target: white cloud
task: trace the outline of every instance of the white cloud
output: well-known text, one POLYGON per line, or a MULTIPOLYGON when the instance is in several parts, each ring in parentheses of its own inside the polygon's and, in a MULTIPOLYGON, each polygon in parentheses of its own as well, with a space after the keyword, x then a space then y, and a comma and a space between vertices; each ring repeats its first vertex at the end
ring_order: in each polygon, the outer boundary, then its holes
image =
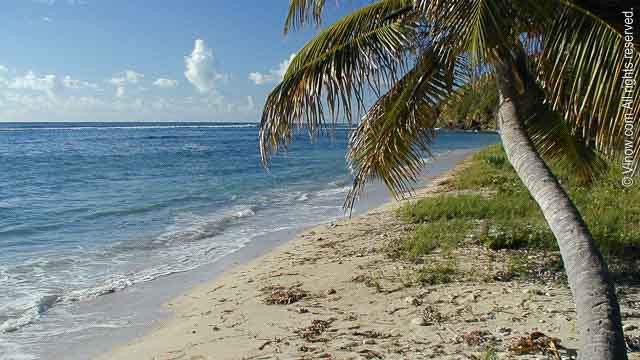
POLYGON ((268 81, 267 76, 259 72, 253 72, 249 74, 248 78, 252 81, 257 85, 261 85, 267 83, 268 81))
POLYGON ((49 17, 48 17, 45 16, 41 18, 42 21, 47 22, 52 22, 53 20, 49 17))
POLYGON ((144 78, 144 74, 137 72, 133 70, 125 70, 109 80, 109 82, 117 87, 116 92, 116 96, 120 98, 125 95, 125 85, 130 84, 136 84, 140 82, 144 78))
POLYGON ((42 77, 38 77, 33 71, 29 71, 23 76, 16 77, 9 85, 9 88, 16 89, 24 89, 36 91, 41 91, 46 93, 50 96, 54 96, 55 94, 60 88, 56 75, 50 74, 42 77))
POLYGON ((268 83, 274 82, 278 82, 282 81, 287 70, 290 64, 295 57, 295 53, 290 55, 289 59, 286 59, 279 64, 277 68, 272 69, 267 73, 255 72, 251 72, 248 77, 252 81, 257 85, 262 85, 268 83))
POLYGON ((218 81, 227 79, 227 75, 217 72, 215 66, 215 61, 212 50, 206 46, 205 42, 201 39, 197 39, 195 42, 194 48, 191 54, 185 57, 185 66, 186 64, 185 76, 189 82, 195 86, 197 90, 203 93, 210 92, 214 92, 215 88, 215 83, 218 81))
POLYGON ((65 88, 74 89, 82 89, 86 88, 93 89, 97 90, 98 88, 97 84, 92 83, 85 81, 80 80, 71 78, 71 76, 67 75, 62 81, 63 84, 65 88))
POLYGON ((213 94, 197 95, 185 97, 179 96, 157 96, 151 93, 142 95, 138 94, 135 87, 126 87, 126 96, 118 98, 102 93, 95 93, 90 95, 71 92, 62 92, 53 98, 42 92, 29 92, 11 89, 4 89, 0 87, 0 118, 9 121, 83 121, 89 118, 98 121, 107 121, 115 119, 126 119, 140 121, 180 121, 186 119, 191 119, 195 121, 204 121, 223 116, 226 121, 244 121, 255 115, 255 110, 250 109, 257 105, 252 105, 254 99, 244 96, 234 100, 238 102, 213 94))
POLYGON ((8 68, 2 65, 0 65, 0 73, 7 72, 8 72, 8 68))
POLYGON ((179 84, 177 80, 162 78, 158 78, 153 84, 154 85, 161 88, 170 88, 175 87, 179 84))
POLYGON ((135 84, 136 83, 137 83, 144 78, 144 75, 131 70, 127 70, 126 72, 125 70, 126 79, 130 82, 135 84))
POLYGON ((110 79, 111 83, 117 86, 122 86, 128 83, 132 84, 136 84, 144 78, 144 74, 142 74, 132 70, 126 70, 118 74, 114 77, 110 79))

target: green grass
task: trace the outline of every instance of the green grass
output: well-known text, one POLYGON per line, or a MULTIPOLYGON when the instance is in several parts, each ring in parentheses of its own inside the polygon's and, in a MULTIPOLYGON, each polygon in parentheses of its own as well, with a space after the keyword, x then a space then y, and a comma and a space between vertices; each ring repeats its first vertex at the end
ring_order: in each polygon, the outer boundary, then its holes
POLYGON ((454 196, 440 196, 427 200, 423 200, 411 205, 404 206, 400 211, 401 216, 407 221, 413 223, 427 223, 442 220, 473 219, 479 218, 489 211, 488 202, 479 195, 456 195, 454 196))
POLYGON ((480 360, 497 360, 499 359, 497 351, 494 345, 492 344, 488 344, 490 345, 485 346, 484 350, 480 356, 480 360))
POLYGON ((452 282, 458 271, 454 260, 449 259, 436 262, 432 262, 424 265, 418 269, 416 281, 422 285, 431 285, 446 284, 452 282))
MULTIPOLYGON (((539 208, 517 176, 500 145, 496 145, 483 150, 473 157, 470 166, 457 175, 451 185, 457 190, 465 190, 461 195, 442 195, 425 199, 403 207, 399 211, 399 215, 408 222, 418 224, 415 233, 406 239, 400 248, 403 255, 411 259, 416 259, 440 247, 448 250, 455 247, 468 234, 476 229, 480 240, 487 246, 494 249, 509 248, 533 248, 556 249, 555 240, 539 208), (486 224, 477 230, 479 220, 486 224)), ((621 177, 616 171, 616 167, 613 163, 609 171, 592 184, 586 186, 573 179, 570 172, 557 164, 551 164, 552 169, 568 192, 583 216, 603 253, 608 257, 637 256, 640 245, 640 188, 623 188, 619 182, 621 177)))
POLYGON ((446 254, 456 248, 458 244, 472 228, 471 224, 467 220, 461 219, 441 220, 443 219, 418 225, 415 231, 409 239, 402 243, 400 250, 405 256, 411 260, 417 260, 423 255, 427 254, 438 248, 442 249, 446 254))

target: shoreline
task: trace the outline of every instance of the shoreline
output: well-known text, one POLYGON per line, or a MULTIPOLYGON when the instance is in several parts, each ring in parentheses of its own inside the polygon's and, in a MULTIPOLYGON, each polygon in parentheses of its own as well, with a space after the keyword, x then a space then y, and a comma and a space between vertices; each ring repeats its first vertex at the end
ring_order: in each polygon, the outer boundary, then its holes
MULTIPOLYGON (((181 291, 162 303, 161 309, 154 311, 155 321, 140 329, 125 336, 119 336, 117 341, 109 341, 111 351, 102 351, 93 355, 100 359, 120 358, 112 355, 114 349, 120 349, 125 344, 135 343, 155 332, 176 317, 176 310, 171 306, 166 306, 179 298, 194 291, 200 287, 216 281, 238 268, 251 264, 272 253, 277 252, 302 235, 317 228, 330 225, 336 222, 351 221, 347 218, 335 220, 329 223, 323 223, 288 232, 276 239, 269 240, 267 244, 257 242, 253 242, 209 266, 204 266, 209 276, 198 276, 199 281, 186 289, 181 291)), ((433 180, 451 171, 460 162, 481 149, 477 148, 455 150, 440 155, 433 161, 429 163, 417 188, 418 191, 429 188, 433 180)), ((352 219, 358 218, 388 207, 398 203, 389 196, 382 184, 373 184, 373 188, 359 206, 359 211, 352 219)), ((194 271, 202 273, 204 269, 198 269, 194 271)), ((158 285, 150 283, 143 285, 150 286, 158 285)), ((177 274, 178 278, 183 274, 177 274)))
MULTIPOLYGON (((162 133, 180 140, 171 141, 169 156, 147 168, 134 163, 145 157, 159 159, 157 152, 165 147, 149 146, 140 159, 123 167, 110 155, 119 152, 114 148, 104 150, 106 168, 113 166, 124 180, 114 183, 103 177, 83 159, 78 160, 83 176, 96 179, 75 190, 78 196, 91 196, 94 202, 67 200, 67 178, 62 175, 52 180, 58 185, 51 200, 36 213, 25 219, 24 229, 37 228, 37 218, 45 212, 53 214, 50 221, 60 220, 62 225, 45 234, 50 244, 40 250, 30 244, 43 235, 26 236, 17 248, 22 255, 15 257, 7 256, 2 270, 9 274, 9 281, 2 284, 6 294, 5 300, 16 304, 7 318, 0 319, 3 326, 17 324, 17 331, 6 332, 0 342, 0 353, 19 359, 35 358, 83 360, 140 336, 171 313, 161 306, 174 297, 208 280, 235 264, 257 256, 308 227, 344 217, 341 207, 350 182, 343 161, 342 142, 321 151, 312 144, 302 145, 295 154, 298 159, 270 176, 254 166, 236 168, 227 176, 226 169, 221 179, 202 149, 184 151, 185 144, 196 139, 180 139, 184 133, 176 128, 162 133), (177 159, 179 166, 163 176, 157 176, 165 167, 163 163, 177 159), (129 178, 126 168, 140 167, 138 175, 129 178), (74 218, 62 216, 69 208, 76 214, 74 218), (142 176, 155 184, 151 190, 142 176), (105 184, 96 193, 94 188, 97 183, 105 184), (44 269, 46 276, 38 275, 44 269)), ((443 131, 432 147, 435 162, 428 161, 429 173, 434 174, 443 161, 497 142, 495 135, 454 133, 443 131)), ((51 140, 37 145, 47 147, 69 136, 78 137, 79 146, 90 146, 90 140, 99 135, 93 131, 79 127, 71 132, 46 131, 42 134, 28 131, 23 135, 32 138, 50 136, 51 140)), ((245 137, 255 140, 250 130, 198 131, 196 140, 215 150, 216 137, 234 134, 232 143, 245 137)), ((379 184, 372 183, 352 214, 387 201, 388 196, 379 184)), ((152 145, 165 140, 161 137, 138 130, 152 145)), ((117 137, 133 143, 138 136, 123 129, 117 137)), ((14 223, 21 213, 17 211, 8 221, 14 223)), ((25 183, 26 190, 37 188, 25 183)))
MULTIPOLYGON (((459 193, 448 184, 468 162, 460 160, 455 166, 434 176, 427 185, 417 189, 413 198, 399 202, 392 200, 356 216, 309 228, 254 259, 228 269, 218 276, 176 297, 165 305, 174 313, 141 337, 101 355, 96 359, 188 359, 193 360, 216 359, 473 359, 486 358, 487 350, 497 358, 529 359, 574 358, 578 341, 575 326, 576 315, 571 294, 560 273, 549 272, 545 281, 518 279, 504 280, 503 275, 514 256, 525 256, 533 266, 544 266, 550 259, 560 257, 557 252, 513 251, 493 251, 473 241, 473 237, 464 240, 464 245, 448 253, 437 250, 425 257, 422 265, 389 256, 390 246, 397 244, 416 227, 397 218, 395 210, 407 201, 445 194, 454 195, 459 193), (439 283, 421 283, 414 278, 425 267, 444 263, 455 266, 451 281, 439 283), (552 339, 553 348, 536 348, 533 354, 509 349, 522 349, 532 336, 552 339)), ((629 291, 621 308, 635 319, 634 305, 640 298, 638 293, 629 291)), ((639 323, 628 318, 625 324, 636 327, 639 323)), ((640 359, 633 352, 629 359, 640 359)))

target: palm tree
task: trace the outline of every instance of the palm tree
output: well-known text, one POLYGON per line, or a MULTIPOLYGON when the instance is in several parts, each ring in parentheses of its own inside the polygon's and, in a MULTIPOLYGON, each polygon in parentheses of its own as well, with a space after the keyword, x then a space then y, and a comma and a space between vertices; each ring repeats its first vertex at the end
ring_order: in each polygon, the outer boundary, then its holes
MULTIPOLYGON (((423 165, 423 155, 429 151, 440 104, 464 85, 480 77, 489 76, 497 81, 499 94, 498 119, 503 146, 513 167, 541 209, 559 245, 577 310, 577 327, 580 337, 580 358, 585 359, 627 359, 620 312, 613 283, 607 267, 589 230, 573 203, 543 159, 561 158, 573 165, 577 175, 592 177, 602 166, 601 156, 612 157, 620 153, 624 139, 625 119, 639 119, 640 91, 633 89, 631 108, 623 108, 622 68, 630 60, 638 68, 640 57, 635 51, 630 59, 625 58, 620 14, 594 15, 602 11, 586 0, 379 0, 358 9, 321 31, 296 54, 281 82, 267 98, 261 122, 260 140, 263 163, 267 167, 270 156, 281 146, 286 147, 297 128, 306 128, 312 137, 329 132, 343 118, 351 124, 353 116, 364 114, 351 136, 347 159, 354 172, 354 182, 344 206, 351 209, 367 181, 380 178, 397 197, 411 189, 423 165), (368 107, 371 98, 378 99, 368 107)), ((284 32, 310 22, 321 23, 326 0, 291 0, 284 32)), ((636 169, 640 159, 640 124, 636 124, 633 135, 633 164, 636 169)), ((634 79, 640 82, 637 70, 634 79)))

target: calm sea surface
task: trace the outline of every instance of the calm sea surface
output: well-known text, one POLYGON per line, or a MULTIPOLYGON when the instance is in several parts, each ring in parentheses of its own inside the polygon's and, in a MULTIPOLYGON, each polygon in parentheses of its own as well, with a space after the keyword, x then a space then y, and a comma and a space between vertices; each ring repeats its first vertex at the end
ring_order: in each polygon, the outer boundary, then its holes
MULTIPOLYGON (((28 342, 60 333, 47 317, 66 317, 65 306, 112 293, 171 274, 187 271, 213 262, 243 247, 261 235, 332 220, 343 215, 341 207, 351 180, 344 158, 347 130, 338 130, 335 139, 321 139, 313 145, 302 135, 287 152, 276 157, 269 172, 261 168, 257 140, 258 127, 254 124, 206 123, 43 123, 18 124, 0 123, 0 359, 29 358, 28 342)), ((432 150, 436 155, 459 149, 471 149, 497 142, 497 135, 440 131, 432 150)), ((87 326, 81 321, 74 321, 79 326, 87 326)))

